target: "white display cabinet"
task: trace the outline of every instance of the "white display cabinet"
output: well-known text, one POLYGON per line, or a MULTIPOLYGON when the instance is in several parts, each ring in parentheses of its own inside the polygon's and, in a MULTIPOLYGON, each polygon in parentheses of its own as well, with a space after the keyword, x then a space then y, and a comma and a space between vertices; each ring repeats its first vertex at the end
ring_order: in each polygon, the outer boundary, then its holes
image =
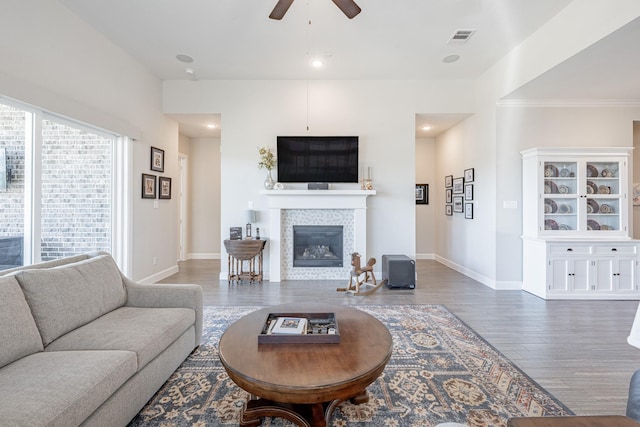
POLYGON ((640 299, 636 275, 639 258, 639 241, 631 240, 629 222, 630 212, 629 179, 631 148, 537 148, 522 152, 523 166, 523 289, 546 299, 640 299))

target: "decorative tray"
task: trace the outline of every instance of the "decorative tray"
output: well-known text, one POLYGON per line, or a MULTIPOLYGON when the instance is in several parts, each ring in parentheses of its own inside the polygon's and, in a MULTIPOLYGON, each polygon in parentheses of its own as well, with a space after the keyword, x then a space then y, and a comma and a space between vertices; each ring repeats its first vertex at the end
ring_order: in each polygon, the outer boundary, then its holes
POLYGON ((340 343, 340 338, 338 324, 336 320, 335 313, 269 313, 265 321, 262 329, 258 337, 258 344, 323 343, 340 343))

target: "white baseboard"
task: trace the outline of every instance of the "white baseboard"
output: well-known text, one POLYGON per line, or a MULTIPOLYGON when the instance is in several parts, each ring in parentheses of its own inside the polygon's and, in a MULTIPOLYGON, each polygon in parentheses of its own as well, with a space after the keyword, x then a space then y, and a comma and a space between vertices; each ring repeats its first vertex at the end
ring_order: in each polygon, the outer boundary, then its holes
POLYGON ((498 281, 489 278, 477 272, 464 267, 438 255, 432 254, 416 254, 416 259, 432 259, 470 278, 479 282, 488 287, 497 291, 522 291, 522 282, 514 281, 498 281))
POLYGON ((495 290, 495 281, 487 277, 467 268, 449 260, 438 255, 437 254, 435 260, 448 267, 489 287, 495 290))
POLYGON ((149 284, 155 283, 168 277, 179 272, 179 269, 177 265, 174 266, 157 273, 140 280, 139 281, 140 283, 149 284))
POLYGON ((522 287, 523 285, 521 281, 496 281, 495 284, 495 288, 493 289, 500 290, 523 290, 522 287))
POLYGON ((190 253, 188 254, 187 255, 187 260, 192 259, 221 259, 221 257, 220 253, 190 253))

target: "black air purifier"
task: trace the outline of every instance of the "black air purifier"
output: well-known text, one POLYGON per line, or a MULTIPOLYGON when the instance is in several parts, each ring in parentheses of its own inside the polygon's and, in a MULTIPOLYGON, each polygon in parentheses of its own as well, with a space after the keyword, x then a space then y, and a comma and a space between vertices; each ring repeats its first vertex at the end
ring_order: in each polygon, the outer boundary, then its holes
POLYGON ((396 288, 415 289, 415 261, 404 255, 382 255, 382 279, 387 281, 387 288, 396 288))

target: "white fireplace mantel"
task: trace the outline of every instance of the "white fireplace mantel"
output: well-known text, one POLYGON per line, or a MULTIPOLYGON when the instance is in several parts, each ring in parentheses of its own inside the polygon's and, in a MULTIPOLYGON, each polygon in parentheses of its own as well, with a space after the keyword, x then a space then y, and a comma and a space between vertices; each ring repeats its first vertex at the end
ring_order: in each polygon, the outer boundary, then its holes
POLYGON ((265 190, 260 193, 268 197, 269 206, 269 281, 276 282, 281 282, 281 259, 282 229, 281 225, 282 211, 292 209, 310 209, 314 210, 325 209, 336 209, 353 210, 354 230, 353 242, 362 258, 366 259, 366 212, 367 206, 366 201, 367 197, 377 194, 375 190, 265 190))

